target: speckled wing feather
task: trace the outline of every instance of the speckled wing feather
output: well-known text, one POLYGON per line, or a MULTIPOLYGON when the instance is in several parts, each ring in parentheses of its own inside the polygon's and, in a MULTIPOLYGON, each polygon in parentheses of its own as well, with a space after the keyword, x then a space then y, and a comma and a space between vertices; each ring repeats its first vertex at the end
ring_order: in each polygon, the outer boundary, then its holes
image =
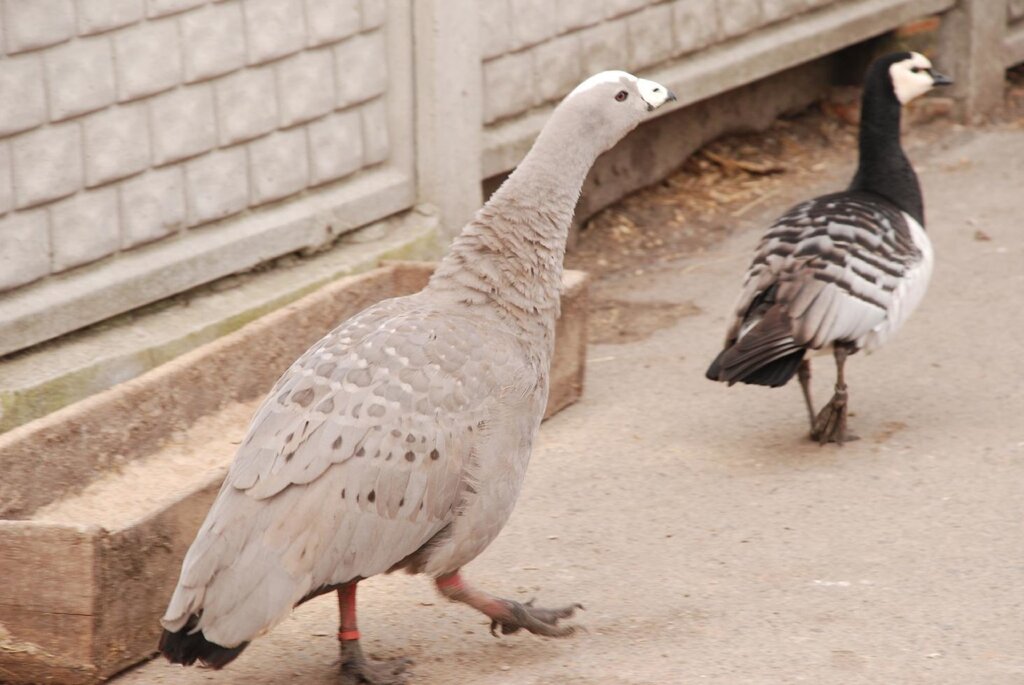
POLYGON ((285 617, 295 604, 318 588, 387 571, 417 550, 452 522, 471 474, 466 472, 479 438, 475 429, 500 412, 506 395, 526 395, 536 385, 536 374, 523 374, 514 337, 494 330, 482 331, 470 320, 433 310, 419 295, 383 302, 363 312, 323 338, 290 367, 257 412, 219 494, 185 559, 180 582, 163 621, 168 630, 179 630, 193 613, 202 613, 196 627, 218 645, 233 646, 263 632, 285 617))
POLYGON ((931 271, 931 251, 922 228, 908 215, 877 196, 858 192, 844 192, 817 198, 798 205, 781 217, 763 236, 747 274, 727 336, 726 349, 716 362, 718 368, 732 367, 727 376, 738 379, 757 367, 805 348, 818 349, 838 341, 854 343, 858 348, 875 346, 904 320, 923 295, 931 271))

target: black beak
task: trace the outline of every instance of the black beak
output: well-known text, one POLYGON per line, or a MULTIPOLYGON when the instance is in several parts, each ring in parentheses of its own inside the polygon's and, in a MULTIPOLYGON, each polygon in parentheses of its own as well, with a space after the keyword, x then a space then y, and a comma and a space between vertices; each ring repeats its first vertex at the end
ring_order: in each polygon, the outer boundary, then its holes
POLYGON ((932 69, 929 69, 929 73, 933 80, 933 85, 938 86, 942 86, 951 85, 955 82, 950 78, 932 69))
POLYGON ((671 90, 667 90, 667 95, 666 102, 668 102, 677 101, 677 97, 671 90))

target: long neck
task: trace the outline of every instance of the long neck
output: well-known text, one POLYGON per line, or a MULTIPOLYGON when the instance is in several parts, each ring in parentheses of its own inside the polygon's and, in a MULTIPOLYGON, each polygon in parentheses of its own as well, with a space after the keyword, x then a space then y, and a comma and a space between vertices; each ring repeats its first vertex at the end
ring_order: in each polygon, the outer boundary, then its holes
POLYGON ((870 192, 884 197, 917 220, 919 224, 924 225, 923 201, 917 176, 902 148, 900 140, 901 105, 886 84, 877 82, 866 85, 863 97, 859 138, 859 166, 849 189, 870 192))
POLYGON ((515 329, 550 339, 559 312, 561 280, 565 247, 572 216, 586 175, 596 156, 591 145, 573 145, 580 134, 558 124, 557 111, 524 160, 462 231, 437 269, 428 287, 436 293, 445 293, 464 306, 480 310, 480 315, 494 315, 515 329))

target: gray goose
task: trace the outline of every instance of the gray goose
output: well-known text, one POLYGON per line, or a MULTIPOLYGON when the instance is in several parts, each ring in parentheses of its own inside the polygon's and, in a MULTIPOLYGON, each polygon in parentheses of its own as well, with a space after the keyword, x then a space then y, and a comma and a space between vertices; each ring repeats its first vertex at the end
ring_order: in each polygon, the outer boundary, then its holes
POLYGON ((496 597, 469 585, 460 570, 484 550, 503 528, 518 496, 547 399, 566 237, 584 178, 596 158, 673 96, 664 86, 621 72, 603 72, 584 81, 558 105, 526 158, 457 237, 424 291, 382 302, 349 319, 314 345, 285 372, 255 415, 219 493, 184 560, 179 580, 163 619, 159 649, 171 662, 224 667, 254 639, 287 617, 295 606, 323 593, 337 592, 340 614, 341 683, 401 683, 406 661, 376 662, 362 654, 356 620, 356 586, 362 579, 401 569, 430 576, 443 596, 482 611, 505 635, 523 629, 542 636, 569 636, 575 629, 558 621, 573 615, 576 604, 550 610, 496 597))
POLYGON ((723 348, 707 370, 707 378, 732 384, 737 382, 778 387, 798 375, 811 424, 812 440, 841 443, 856 437, 847 433, 847 389, 843 369, 848 356, 858 351, 876 349, 897 332, 924 296, 933 266, 933 250, 924 226, 923 201, 917 177, 900 144, 900 107, 937 86, 952 82, 934 70, 926 56, 904 51, 879 58, 868 68, 862 97, 858 170, 846 191, 818 197, 797 205, 775 222, 763 236, 747 271, 723 348), (811 397, 809 351, 832 351, 838 371, 832 400, 816 415, 811 397))

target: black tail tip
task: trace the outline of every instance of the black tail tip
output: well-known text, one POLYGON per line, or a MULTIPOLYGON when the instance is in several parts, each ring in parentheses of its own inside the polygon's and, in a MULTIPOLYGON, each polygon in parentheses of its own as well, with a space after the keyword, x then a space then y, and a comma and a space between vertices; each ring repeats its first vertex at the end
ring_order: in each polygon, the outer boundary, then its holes
POLYGON ((772 387, 780 387, 786 384, 797 372, 805 354, 804 348, 799 350, 784 357, 772 361, 751 371, 739 380, 744 383, 772 387))
POLYGON ((235 659, 248 646, 248 642, 244 642, 235 647, 227 648, 214 643, 207 640, 201 631, 189 634, 195 624, 194 617, 181 630, 174 632, 164 630, 159 641, 158 649, 170 662, 187 666, 193 665, 197 661, 206 666, 216 669, 222 668, 235 659))
POLYGON ((801 348, 785 356, 751 368, 741 364, 731 365, 723 357, 733 348, 726 348, 711 364, 705 374, 709 380, 726 382, 730 387, 738 382, 746 384, 780 387, 786 384, 797 372, 807 350, 801 348))
POLYGON ((705 373, 705 377, 709 380, 717 382, 727 380, 722 377, 722 367, 720 362, 723 352, 718 355, 710 365, 705 373))

